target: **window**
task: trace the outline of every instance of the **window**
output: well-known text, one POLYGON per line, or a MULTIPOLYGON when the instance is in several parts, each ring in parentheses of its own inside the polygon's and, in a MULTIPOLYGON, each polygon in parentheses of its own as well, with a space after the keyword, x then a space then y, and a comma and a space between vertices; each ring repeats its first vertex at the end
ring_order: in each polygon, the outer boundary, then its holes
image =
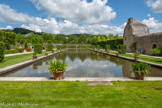
POLYGON ((157 48, 157 45, 155 44, 153 44, 152 49, 157 48))

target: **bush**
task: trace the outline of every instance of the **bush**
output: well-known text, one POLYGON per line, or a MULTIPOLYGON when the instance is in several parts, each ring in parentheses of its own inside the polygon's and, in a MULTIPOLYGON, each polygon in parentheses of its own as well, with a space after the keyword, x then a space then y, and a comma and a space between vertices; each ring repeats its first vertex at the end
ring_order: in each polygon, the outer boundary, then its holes
POLYGON ((52 51, 53 49, 53 45, 52 44, 48 44, 48 51, 52 51))
POLYGON ((48 40, 47 42, 48 44, 52 44, 52 40, 48 40))
POLYGON ((2 62, 4 58, 4 54, 5 44, 2 42, 0 42, 0 62, 2 62))
POLYGON ((87 46, 79 45, 78 48, 90 48, 92 46, 87 46))
POLYGON ((28 44, 26 42, 24 48, 27 49, 28 48, 28 44))
POLYGON ((21 48, 19 48, 17 49, 19 53, 23 53, 23 49, 21 48))
POLYGON ((140 56, 140 52, 135 52, 134 55, 134 57, 139 57, 140 56))
POLYGON ((34 47, 34 53, 41 54, 42 52, 42 45, 40 44, 35 44, 34 47))
POLYGON ((140 73, 138 74, 144 73, 144 74, 148 73, 148 71, 149 65, 145 63, 134 63, 133 65, 132 63, 131 69, 135 72, 140 73))
POLYGON ((156 56, 160 56, 161 54, 161 50, 159 48, 155 48, 150 51, 152 51, 152 55, 156 56))
POLYGON ((106 45, 105 48, 106 53, 108 51, 110 51, 110 45, 106 45))
POLYGON ((32 52, 32 48, 26 48, 26 52, 32 52))
POLYGON ((96 47, 99 51, 100 48, 100 45, 96 45, 96 47))
POLYGON ((121 54, 126 54, 126 45, 119 45, 118 48, 118 52, 121 54))

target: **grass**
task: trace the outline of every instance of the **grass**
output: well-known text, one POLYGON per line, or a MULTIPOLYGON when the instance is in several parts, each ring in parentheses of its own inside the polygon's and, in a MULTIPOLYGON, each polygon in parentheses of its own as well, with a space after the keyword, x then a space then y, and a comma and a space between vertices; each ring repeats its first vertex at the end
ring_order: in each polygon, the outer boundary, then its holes
POLYGON ((15 108, 21 107, 26 108, 31 107, 35 107, 35 106, 30 105, 35 103, 36 107, 42 108, 60 108, 58 107, 65 108, 72 108, 76 107, 81 108, 97 108, 101 107, 101 108, 105 107, 114 108, 131 108, 160 108, 162 105, 162 82, 158 81, 154 82, 139 81, 135 82, 114 82, 113 81, 114 85, 104 85, 90 86, 85 82, 78 82, 80 81, 72 82, 60 81, 57 81, 53 82, 0 82, 0 106, 1 108, 6 107, 1 103, 8 104, 13 104, 16 106, 9 106, 15 108), (19 105, 19 103, 25 104, 29 104, 27 105, 19 105))
MULTIPOLYGON (((17 55, 13 56, 5 57, 3 62, 1 63, 0 64, 0 68, 2 68, 13 65, 19 63, 30 60, 32 60, 32 58, 33 54, 23 54, 21 55, 17 55)), ((42 52, 42 54, 37 54, 38 57, 44 56, 45 54, 45 52, 42 52)), ((51 53, 51 51, 47 52, 50 53, 51 53)))
MULTIPOLYGON (((154 63, 161 64, 162 64, 162 58, 158 58, 147 56, 142 56, 141 54, 140 59, 141 60, 154 63)), ((130 58, 134 58, 134 55, 132 54, 120 54, 119 56, 129 57, 130 58)), ((110 54, 116 54, 116 52, 114 51, 110 51, 110 54)))

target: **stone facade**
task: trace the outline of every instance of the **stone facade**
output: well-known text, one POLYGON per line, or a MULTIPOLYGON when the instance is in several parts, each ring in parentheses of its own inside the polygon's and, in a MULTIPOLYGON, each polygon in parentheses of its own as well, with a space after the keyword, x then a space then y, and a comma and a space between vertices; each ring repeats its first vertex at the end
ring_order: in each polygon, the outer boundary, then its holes
POLYGON ((149 34, 149 28, 144 24, 143 24, 137 20, 132 19, 134 18, 129 18, 129 19, 124 31, 124 43, 127 47, 127 52, 132 52, 132 49, 130 49, 130 45, 133 43, 136 43, 136 50, 141 52, 145 54, 151 55, 151 49, 159 47, 162 47, 162 32, 158 33, 149 34))

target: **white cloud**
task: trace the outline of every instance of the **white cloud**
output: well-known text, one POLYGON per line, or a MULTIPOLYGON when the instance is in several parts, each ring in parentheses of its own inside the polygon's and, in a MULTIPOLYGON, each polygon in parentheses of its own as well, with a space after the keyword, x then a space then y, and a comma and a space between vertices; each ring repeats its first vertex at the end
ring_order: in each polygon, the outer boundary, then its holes
POLYGON ((149 27, 151 33, 162 32, 162 28, 161 30, 162 26, 162 22, 160 22, 153 17, 152 17, 148 19, 145 19, 141 22, 145 24, 149 27))
POLYGON ((11 26, 7 26, 5 27, 1 27, 0 29, 7 29, 5 30, 9 29, 12 30, 14 28, 11 26))
POLYGON ((148 7, 151 7, 154 12, 157 13, 162 13, 162 0, 149 0, 146 2, 148 7))
MULTIPOLYGON (((91 24, 87 23, 79 24, 70 20, 66 19, 62 21, 56 21, 56 19, 51 17, 47 18, 48 19, 43 19, 39 17, 33 17, 23 13, 19 13, 15 10, 9 7, 8 5, 0 4, 0 22, 2 22, 10 24, 21 24, 21 27, 39 32, 45 32, 57 34, 66 34, 81 33, 100 34, 108 34, 110 33, 115 34, 119 33, 118 34, 122 35, 123 33, 124 28, 126 24, 125 23, 119 27, 108 24, 101 23, 91 24)), ((107 1, 107 0, 102 1, 100 0, 94 0, 91 4, 95 5, 95 3, 100 3, 97 5, 102 5, 108 2, 107 1)), ((93 12, 95 13, 92 13, 93 11, 87 9, 87 11, 92 11, 85 15, 93 14, 94 16, 96 11, 93 12)), ((86 16, 85 20, 89 20, 94 17, 94 19, 98 17, 93 16, 90 18, 89 18, 86 16)), ((88 3, 84 0, 84 3, 88 5, 89 7, 89 3, 88 3)), ((97 22, 101 20, 97 20, 96 22, 97 22)), ((107 6, 103 8, 103 9, 107 7, 108 8, 107 6)), ((73 13, 74 15, 72 16, 75 16, 75 14, 73 13)), ((103 16, 103 18, 107 18, 105 17, 103 16)), ((76 1, 71 0, 74 2, 76 1)), ((92 21, 95 22, 95 21, 96 20, 92 21)), ((63 2, 62 0, 61 2, 63 2)), ((64 2, 66 2, 65 0, 64 2)), ((76 8, 78 8, 77 6, 76 8)), ((104 20, 103 21, 104 23, 104 20)), ((10 27, 11 29, 11 26, 10 27)))
POLYGON ((147 14, 148 17, 151 17, 151 14, 147 14))
POLYGON ((31 0, 36 6, 36 7, 38 10, 43 9, 51 16, 62 18, 69 20, 76 23, 82 23, 95 24, 108 23, 108 22, 116 17, 116 11, 115 13, 111 7, 106 5, 106 2, 107 4, 108 0, 91 0, 93 1, 88 3, 87 0, 31 0))

